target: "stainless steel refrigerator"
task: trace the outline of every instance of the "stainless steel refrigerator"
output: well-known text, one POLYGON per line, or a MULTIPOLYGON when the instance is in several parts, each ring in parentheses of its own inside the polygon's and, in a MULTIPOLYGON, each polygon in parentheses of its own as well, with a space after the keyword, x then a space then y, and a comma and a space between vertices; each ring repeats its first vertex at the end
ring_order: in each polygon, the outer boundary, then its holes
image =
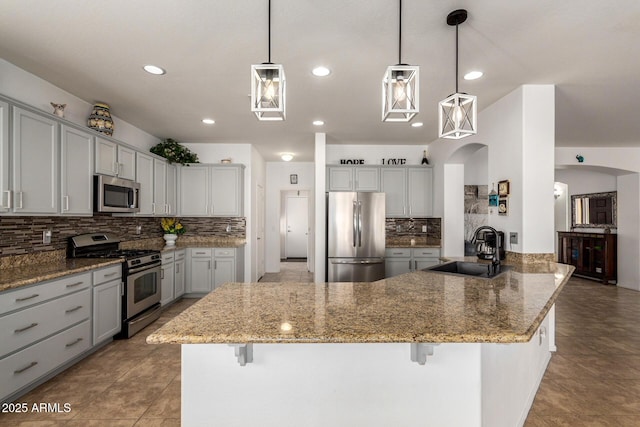
POLYGON ((385 247, 385 193, 357 192, 329 192, 327 204, 327 272, 328 282, 368 282, 383 279, 385 275, 385 265, 384 261, 385 247))

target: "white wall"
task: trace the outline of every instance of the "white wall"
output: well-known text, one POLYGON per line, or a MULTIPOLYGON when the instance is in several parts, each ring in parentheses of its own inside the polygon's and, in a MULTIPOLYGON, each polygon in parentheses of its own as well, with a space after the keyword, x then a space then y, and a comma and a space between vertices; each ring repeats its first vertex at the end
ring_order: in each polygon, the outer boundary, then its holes
MULTIPOLYGON (((266 272, 280 272, 280 228, 281 190, 308 190, 313 195, 314 183, 314 162, 266 162, 266 190, 265 194, 266 202, 265 222, 266 260, 266 272), (290 174, 298 174, 298 185, 290 184, 290 174)), ((312 203, 309 204, 311 210, 312 203)))
POLYGON ((427 149, 427 155, 430 162, 430 156, 426 143, 424 146, 416 145, 398 145, 390 143, 387 145, 326 145, 326 164, 339 164, 341 159, 363 159, 365 164, 374 165, 378 165, 382 164, 382 159, 399 158, 405 158, 408 165, 420 165, 423 157, 423 151, 427 149))
POLYGON ((468 157, 464 164, 464 185, 489 185, 489 191, 491 190, 491 186, 488 182, 488 147, 484 146, 475 152, 468 157))
POLYGON ((617 180, 615 175, 608 173, 581 168, 569 168, 565 169, 556 169, 555 174, 555 180, 567 184, 569 195, 592 193, 616 191, 617 180))
MULTIPOLYGON (((91 113, 93 102, 100 101, 108 103, 109 99, 101 100, 91 100, 87 102, 20 68, 0 58, 0 94, 7 96, 48 113, 54 111, 49 102, 67 105, 65 109, 65 119, 84 127, 87 125, 87 119, 91 113)), ((111 110, 114 121, 114 138, 146 151, 161 140, 117 117, 117 110, 111 110)))
MULTIPOLYGON (((250 282, 257 282, 259 278, 257 265, 258 259, 257 237, 258 237, 258 205, 258 185, 262 186, 265 190, 266 196, 266 163, 264 158, 252 144, 251 149, 251 166, 250 189, 251 193, 250 198, 251 201, 250 210, 245 210, 245 216, 250 217, 251 230, 246 233, 251 236, 252 242, 250 252, 250 261, 249 266, 245 265, 245 276, 246 278, 249 270, 250 272, 250 282)), ((266 207, 262 205, 262 210, 266 207)))
MULTIPOLYGON (((444 164, 444 175, 446 178, 444 181, 444 205, 443 218, 459 217, 464 211, 464 195, 463 191, 465 175, 465 166, 462 164, 444 164)), ((458 224, 444 220, 442 226, 442 256, 461 256, 464 252, 464 223, 461 228, 458 224)))

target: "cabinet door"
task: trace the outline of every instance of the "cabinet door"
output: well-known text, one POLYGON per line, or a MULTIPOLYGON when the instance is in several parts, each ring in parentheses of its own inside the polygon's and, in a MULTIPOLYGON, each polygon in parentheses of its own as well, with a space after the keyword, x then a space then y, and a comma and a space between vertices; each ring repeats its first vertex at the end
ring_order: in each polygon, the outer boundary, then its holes
POLYGON ((209 293, 212 289, 212 258, 191 258, 190 263, 190 271, 189 280, 187 284, 187 291, 193 293, 209 293))
POLYGON ((381 168, 381 191, 385 193, 385 203, 386 217, 407 217, 407 193, 406 186, 407 176, 406 169, 402 168, 381 168))
POLYGON ((380 170, 379 168, 356 167, 354 168, 355 180, 354 191, 368 191, 375 192, 379 191, 380 186, 379 182, 380 170))
POLYGON ((439 258, 437 257, 429 257, 425 258, 415 258, 414 261, 414 270, 422 270, 429 267, 434 266, 439 264, 439 258))
POLYGON ((13 165, 14 212, 25 214, 58 213, 59 191, 58 187, 59 153, 58 126, 56 121, 47 117, 14 107, 13 126, 13 143, 12 147, 13 165))
POLYGON ((118 172, 117 149, 118 148, 117 144, 99 137, 96 137, 95 148, 95 173, 113 176, 117 176, 118 172))
POLYGON ((181 296, 185 293, 185 261, 183 257, 182 259, 176 260, 174 266, 174 298, 177 298, 181 296))
POLYGON ((169 216, 176 216, 177 214, 177 166, 169 164, 167 166, 166 192, 167 214, 169 216))
POLYGON ((208 167, 204 166, 189 166, 179 168, 179 215, 184 216, 207 216, 209 212, 208 204, 209 200, 208 194, 209 190, 209 182, 208 167))
POLYGON ((94 156, 93 151, 93 137, 90 133, 65 125, 61 125, 61 213, 67 215, 91 215, 93 211, 92 189, 93 163, 94 156))
POLYGON ((215 166, 210 169, 211 177, 211 201, 209 211, 213 216, 242 216, 242 196, 241 177, 242 169, 238 167, 219 167, 215 166))
POLYGON ((235 260, 232 258, 217 258, 214 262, 214 289, 226 283, 233 282, 235 281, 235 260))
POLYGON ((136 175, 135 179, 140 185, 138 200, 140 209, 137 215, 153 215, 153 196, 154 172, 153 168, 154 162, 152 157, 139 152, 136 155, 136 175))
POLYGON ((136 169, 137 163, 136 152, 132 149, 118 144, 117 153, 118 161, 118 176, 123 179, 136 180, 136 169))
POLYGON ((353 191, 354 187, 353 182, 353 167, 328 167, 328 191, 353 191))
POLYGON ((93 344, 95 345, 103 340, 111 338, 121 330, 121 281, 118 279, 106 283, 93 288, 93 344))
POLYGON ((412 268, 410 258, 385 258, 385 277, 389 278, 392 277, 410 272, 412 268))
POLYGON ((10 163, 9 158, 9 106, 6 102, 0 101, 0 212, 6 212, 11 209, 10 202, 11 201, 9 183, 9 167, 10 163))
POLYGON ((174 265, 173 261, 161 267, 161 305, 163 306, 173 301, 174 299, 174 288, 175 282, 174 271, 174 265))
POLYGON ((162 216, 167 215, 168 209, 166 198, 167 182, 167 166, 166 161, 158 159, 153 160, 154 165, 153 168, 154 172, 153 187, 153 214, 162 216))
POLYGON ((431 216, 433 212, 432 199, 432 168, 408 168, 407 172, 409 216, 416 217, 424 217, 431 216))

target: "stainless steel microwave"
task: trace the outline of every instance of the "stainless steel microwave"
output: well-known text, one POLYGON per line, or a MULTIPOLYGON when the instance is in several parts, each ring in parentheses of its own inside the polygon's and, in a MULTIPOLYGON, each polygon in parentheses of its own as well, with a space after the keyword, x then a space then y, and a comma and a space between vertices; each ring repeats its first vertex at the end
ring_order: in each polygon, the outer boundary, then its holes
POLYGON ((139 212, 138 195, 141 184, 132 181, 104 175, 94 175, 94 212, 112 212, 124 213, 139 212))

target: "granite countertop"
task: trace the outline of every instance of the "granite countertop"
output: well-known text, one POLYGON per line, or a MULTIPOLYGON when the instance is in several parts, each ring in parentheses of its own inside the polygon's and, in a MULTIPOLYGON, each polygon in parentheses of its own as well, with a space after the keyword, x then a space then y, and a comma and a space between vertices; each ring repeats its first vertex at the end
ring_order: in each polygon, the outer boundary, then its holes
POLYGON ((112 265, 121 263, 122 259, 88 259, 77 258, 75 259, 66 259, 55 262, 28 265, 24 265, 19 267, 3 269, 0 278, 0 292, 5 291, 40 282, 54 279, 69 275, 83 272, 112 265))
POLYGON ((510 343, 527 342, 531 339, 573 271, 575 267, 549 262, 514 266, 512 269, 491 280, 448 275, 434 272, 418 271, 371 283, 228 283, 207 295, 147 338, 147 343, 381 343, 404 342, 443 343, 510 343))
POLYGON ((199 238, 187 237, 189 238, 179 237, 174 246, 166 246, 162 238, 154 239, 148 239, 138 242, 128 242, 121 244, 121 247, 128 249, 146 249, 164 251, 173 251, 188 248, 238 248, 246 245, 246 239, 241 238, 223 237, 207 237, 199 238))

